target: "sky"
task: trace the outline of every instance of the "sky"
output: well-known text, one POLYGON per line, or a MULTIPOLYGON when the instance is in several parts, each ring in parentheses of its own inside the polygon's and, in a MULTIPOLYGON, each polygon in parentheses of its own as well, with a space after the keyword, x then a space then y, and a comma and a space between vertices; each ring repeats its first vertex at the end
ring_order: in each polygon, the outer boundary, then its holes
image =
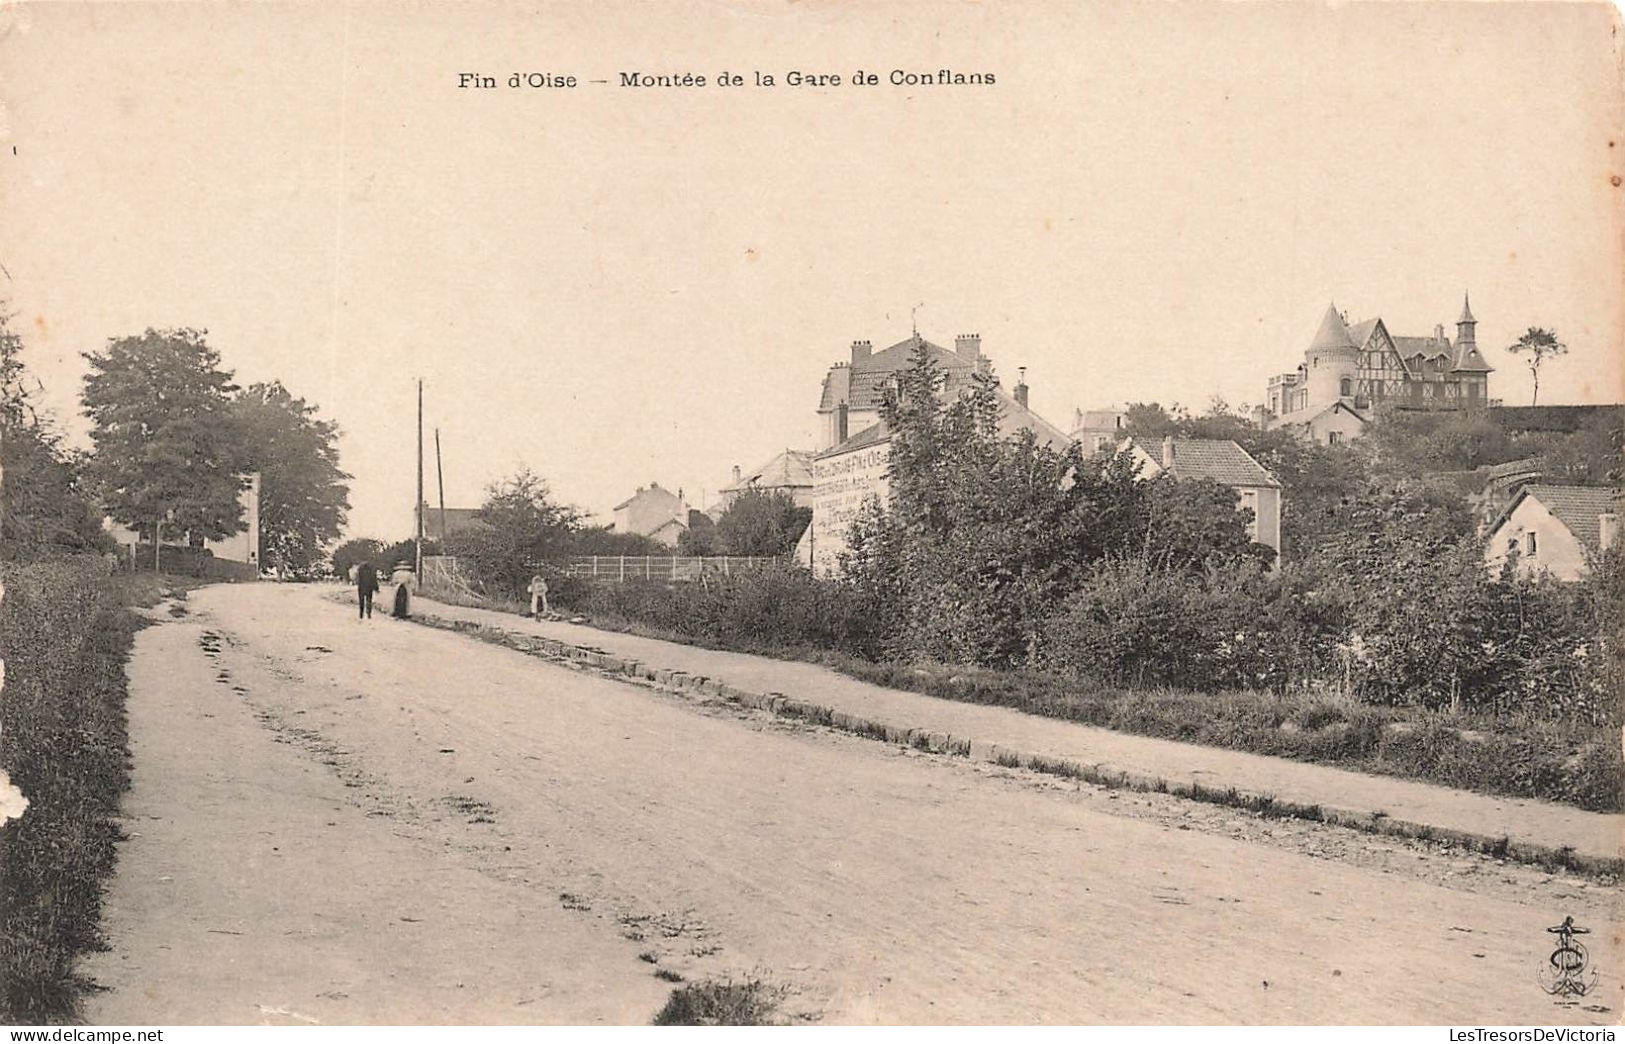
POLYGON ((0 291, 59 424, 84 442, 76 401, 86 352, 149 327, 201 327, 240 383, 278 379, 342 427, 341 460, 352 478, 350 535, 404 538, 413 526, 415 380, 425 381, 425 425, 441 433, 447 505, 477 506, 487 485, 527 466, 601 521, 639 486, 656 480, 702 506, 742 467, 815 443, 820 380, 858 338, 883 347, 918 332, 941 345, 974 331, 1007 384, 1024 365, 1035 411, 1066 428, 1074 410, 1137 401, 1258 403, 1269 375, 1294 369, 1330 300, 1355 320, 1380 316, 1397 336, 1450 331, 1469 289, 1496 399, 1527 404, 1531 377, 1503 348, 1531 325, 1554 328, 1572 350, 1541 373, 1541 402, 1625 402, 1625 173, 1618 15, 1608 4, 1429 3, 681 2, 668 4, 32 4, 0 8, 0 291), (992 85, 891 86, 890 72, 992 73, 992 85), (853 74, 878 72, 878 86, 788 87, 785 72, 853 74), (706 75, 706 87, 622 88, 621 72, 706 75), (506 88, 513 72, 577 76, 576 88, 506 88), (495 76, 498 89, 458 88, 462 72, 495 76), (722 70, 745 76, 745 87, 716 86, 722 70))

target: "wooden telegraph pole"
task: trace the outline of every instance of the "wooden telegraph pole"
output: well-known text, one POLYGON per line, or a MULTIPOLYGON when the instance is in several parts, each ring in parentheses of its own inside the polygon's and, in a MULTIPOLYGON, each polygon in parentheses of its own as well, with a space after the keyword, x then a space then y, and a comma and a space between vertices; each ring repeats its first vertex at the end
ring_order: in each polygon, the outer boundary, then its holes
POLYGON ((444 545, 448 534, 447 528, 442 465, 439 431, 437 427, 434 432, 436 455, 437 479, 442 548, 442 554, 446 553, 444 545))
POLYGON ((424 534, 425 512, 423 461, 423 383, 421 378, 418 382, 417 422, 417 486, 415 576, 421 579, 424 534))

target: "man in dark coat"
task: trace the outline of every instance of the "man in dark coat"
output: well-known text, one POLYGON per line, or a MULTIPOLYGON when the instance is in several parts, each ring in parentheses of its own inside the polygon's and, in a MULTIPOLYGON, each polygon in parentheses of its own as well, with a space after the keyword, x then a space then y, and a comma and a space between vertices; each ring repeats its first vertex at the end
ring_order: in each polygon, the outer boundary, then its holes
POLYGON ((379 581, 376 566, 371 561, 361 563, 356 573, 356 580, 358 600, 358 618, 371 618, 373 597, 379 590, 379 581))

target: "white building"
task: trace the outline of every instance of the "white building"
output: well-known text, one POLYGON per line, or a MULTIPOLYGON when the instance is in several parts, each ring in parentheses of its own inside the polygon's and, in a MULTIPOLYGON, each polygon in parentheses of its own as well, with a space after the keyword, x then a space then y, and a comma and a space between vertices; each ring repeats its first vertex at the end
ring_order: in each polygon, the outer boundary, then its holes
MULTIPOLYGON (((943 395, 952 397, 968 389, 974 376, 990 372, 989 362, 981 354, 979 335, 957 337, 953 353, 915 335, 879 353, 871 353, 867 342, 854 342, 851 363, 833 366, 824 382, 819 412, 823 420, 824 448, 813 457, 813 520, 797 548, 797 558, 823 577, 837 573, 851 525, 868 499, 887 500, 891 437, 879 416, 887 385, 912 366, 916 347, 923 347, 944 375, 943 395)), ((1010 392, 994 389, 1000 406, 998 432, 1005 437, 1021 430, 1032 430, 1040 442, 1060 450, 1070 444, 1071 438, 1028 408, 1029 390, 1024 378, 1010 392)))
POLYGON ((1618 491, 1603 488, 1533 484, 1525 486, 1489 528, 1485 548, 1486 566, 1498 573, 1514 555, 1519 574, 1532 575, 1544 572, 1561 581, 1575 581, 1589 574, 1597 558, 1615 543, 1618 533, 1618 491))

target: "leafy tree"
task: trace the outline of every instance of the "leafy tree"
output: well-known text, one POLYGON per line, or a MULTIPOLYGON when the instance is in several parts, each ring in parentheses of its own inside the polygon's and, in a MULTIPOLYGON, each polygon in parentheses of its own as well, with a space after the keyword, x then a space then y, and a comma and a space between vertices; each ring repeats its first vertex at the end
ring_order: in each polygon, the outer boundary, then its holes
POLYGON ((869 504, 854 527, 844 567, 853 584, 881 604, 893 632, 887 637, 896 654, 998 666, 1031 663, 1047 612, 1077 583, 1089 561, 1144 532, 1145 494, 1125 456, 1085 461, 1076 443, 1059 450, 1040 444, 1030 431, 1003 438, 998 432, 999 404, 992 376, 981 376, 951 402, 944 402, 942 373, 921 349, 882 407, 890 432, 889 504, 869 504))
POLYGON ((488 586, 515 596, 524 590, 532 574, 546 561, 559 559, 573 552, 575 538, 584 517, 578 509, 555 502, 545 480, 523 467, 514 476, 489 486, 485 502, 474 516, 482 524, 453 532, 446 542, 447 552, 470 561, 477 576, 488 586))
POLYGON ((0 519, 0 552, 12 560, 31 558, 53 551, 66 552, 110 549, 112 541, 101 528, 100 514, 83 484, 80 460, 62 447, 60 437, 36 408, 32 393, 39 386, 21 362, 22 339, 10 326, 10 315, 0 305, 0 466, 4 472, 0 519))
POLYGON ((1176 480, 1164 474, 1147 483, 1145 557, 1174 569, 1193 572, 1231 566, 1249 558, 1267 566, 1274 558, 1273 548, 1253 542, 1248 531, 1251 513, 1238 510, 1236 491, 1211 480, 1176 480))
POLYGON ((749 556, 775 556, 792 552, 811 520, 811 508, 798 507, 791 496, 782 491, 749 488, 737 494, 716 522, 715 544, 721 554, 749 556))
POLYGON ((1444 471, 1469 471, 1482 466, 1505 463, 1527 455, 1527 448, 1481 410, 1422 412, 1393 411, 1385 414, 1361 440, 1372 454, 1373 467, 1397 479, 1444 471))
POLYGON ((679 535, 677 547, 680 554, 688 556, 710 556, 720 554, 716 524, 705 512, 691 509, 688 527, 679 535))
POLYGON ((640 534, 614 531, 611 526, 589 526, 574 529, 569 538, 568 554, 580 555, 619 556, 670 555, 670 549, 653 538, 640 534))
POLYGON ((338 467, 337 425, 318 418, 316 408, 297 398, 278 382, 250 385, 235 399, 235 417, 243 447, 245 467, 260 474, 259 512, 262 565, 299 573, 314 567, 324 547, 341 532, 349 509, 347 475, 338 467))
POLYGON ((1531 373, 1534 384, 1531 405, 1538 403, 1539 375, 1544 362, 1567 353, 1568 346, 1559 340, 1552 330, 1539 327, 1530 327, 1507 351, 1524 359, 1531 373))
POLYGON ((1622 422, 1622 411, 1616 409, 1591 413, 1576 432, 1561 435, 1547 434, 1540 438, 1538 455, 1547 480, 1568 484, 1619 487, 1622 482, 1622 461, 1625 457, 1625 426, 1622 422))
POLYGON ((333 571, 340 577, 347 577, 351 567, 370 560, 377 561, 388 549, 382 541, 370 538, 354 538, 341 543, 332 553, 331 559, 333 571))
POLYGON ((1182 422, 1188 418, 1188 412, 1176 404, 1171 409, 1163 407, 1159 402, 1145 403, 1128 403, 1124 411, 1124 425, 1129 434, 1148 439, 1159 439, 1167 435, 1179 434, 1182 422))
MULTIPOLYGON (((381 548, 373 557, 373 561, 381 576, 388 576, 399 562, 415 566, 417 559, 417 543, 415 538, 409 538, 381 548)), ((429 556, 444 554, 444 550, 439 542, 432 539, 425 539, 422 554, 429 556)))
POLYGON ((153 540, 164 525, 190 533, 194 539, 221 539, 243 529, 240 494, 244 467, 230 397, 236 389, 228 373, 219 369, 220 355, 204 341, 204 332, 189 329, 149 330, 140 335, 113 339, 101 352, 85 354, 91 370, 84 380, 83 407, 93 424, 90 469, 111 516, 153 540))

